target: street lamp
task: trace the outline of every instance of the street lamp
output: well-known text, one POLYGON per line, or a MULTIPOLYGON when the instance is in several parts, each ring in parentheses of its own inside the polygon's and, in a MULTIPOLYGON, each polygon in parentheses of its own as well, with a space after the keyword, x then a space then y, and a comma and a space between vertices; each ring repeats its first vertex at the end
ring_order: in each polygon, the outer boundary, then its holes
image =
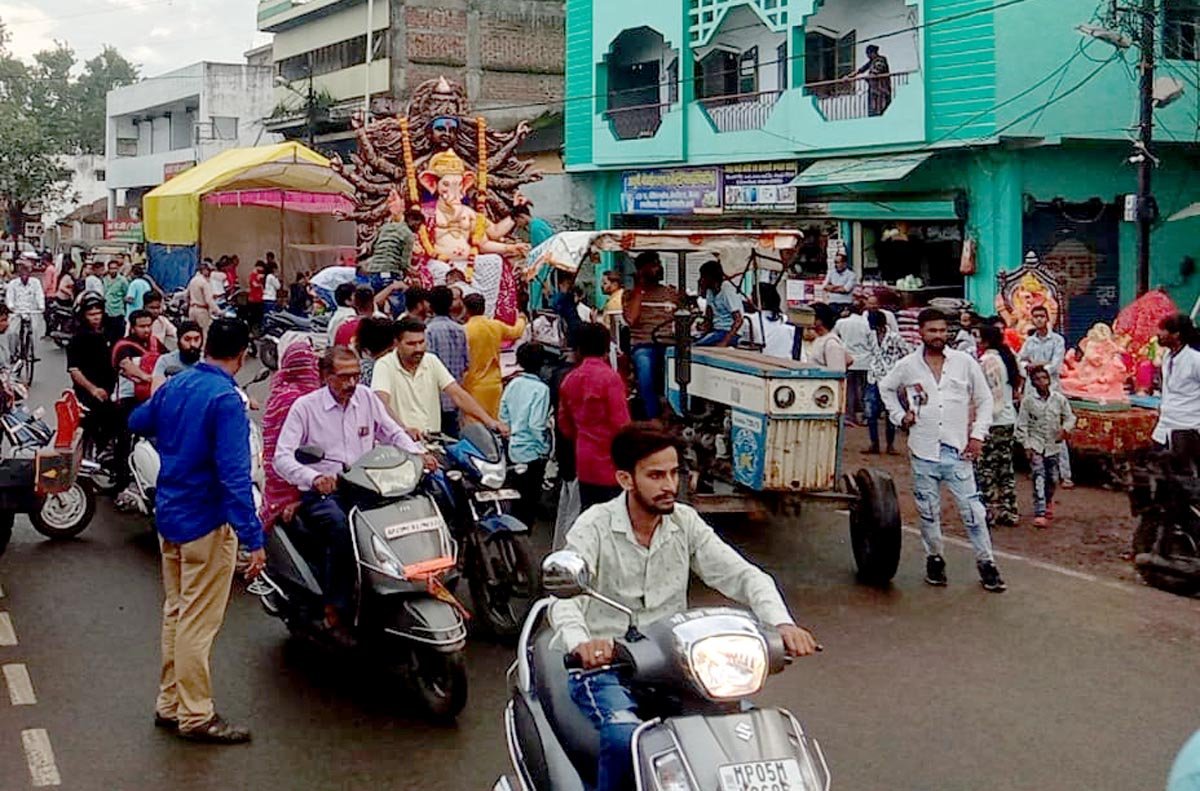
POLYGON ((314 80, 311 58, 306 68, 307 94, 296 89, 292 82, 281 75, 275 76, 275 84, 279 87, 283 88, 305 101, 306 127, 306 140, 309 148, 314 148, 316 117, 314 80))

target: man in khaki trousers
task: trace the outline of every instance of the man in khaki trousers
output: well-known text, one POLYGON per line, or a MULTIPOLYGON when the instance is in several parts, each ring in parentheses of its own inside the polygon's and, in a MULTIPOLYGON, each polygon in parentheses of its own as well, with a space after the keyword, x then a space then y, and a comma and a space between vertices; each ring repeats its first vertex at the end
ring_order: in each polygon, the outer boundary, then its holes
POLYGON ((249 341, 249 329, 238 320, 219 319, 211 325, 206 341, 204 361, 171 379, 130 416, 130 431, 155 439, 162 463, 156 494, 156 522, 159 529, 165 594, 162 633, 162 668, 154 724, 190 740, 221 744, 241 743, 250 740, 249 730, 229 724, 214 709, 209 661, 212 645, 222 624, 231 589, 239 538, 250 552, 248 576, 255 577, 264 566, 263 533, 253 501, 248 416, 234 376, 243 365, 249 341))

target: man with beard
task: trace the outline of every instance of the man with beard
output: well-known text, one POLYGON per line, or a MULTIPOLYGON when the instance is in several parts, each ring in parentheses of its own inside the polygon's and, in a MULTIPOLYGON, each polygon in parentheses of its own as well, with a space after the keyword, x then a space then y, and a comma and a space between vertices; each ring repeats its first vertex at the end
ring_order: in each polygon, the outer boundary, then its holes
POLYGON ((949 487, 973 547, 982 586, 991 593, 1007 590, 994 561, 985 508, 975 481, 973 462, 979 458, 991 427, 994 403, 990 387, 978 362, 968 354, 947 347, 949 325, 943 312, 930 308, 922 311, 917 318, 923 346, 905 357, 879 383, 880 394, 893 424, 909 430, 908 446, 911 456, 914 496, 920 520, 920 527, 927 558, 926 583, 938 587, 947 585, 941 526, 941 485, 949 487), (901 404, 900 391, 907 395, 907 408, 901 404))
MULTIPOLYGON (((649 623, 688 610, 689 570, 718 592, 751 608, 762 622, 776 627, 790 656, 807 656, 820 649, 811 633, 795 624, 772 578, 719 538, 692 507, 676 503, 679 481, 680 455, 676 438, 653 423, 632 423, 620 431, 613 440, 611 452, 623 492, 618 498, 585 511, 567 534, 566 548, 582 556, 593 573, 592 584, 597 592, 634 606, 638 623, 649 623)), ((612 670, 569 679, 571 697, 600 731, 601 742, 596 789, 614 791, 635 786, 629 751, 632 737, 640 722, 636 700, 626 682, 612 670)), ((626 632, 627 618, 618 611, 580 599, 555 601, 550 614, 558 646, 577 655, 585 668, 593 671, 613 662, 614 638, 626 632)))
POLYGON ((191 368, 200 360, 203 346, 203 332, 198 323, 189 320, 181 323, 178 329, 178 347, 175 351, 165 354, 158 358, 152 376, 152 392, 156 392, 168 379, 191 368))

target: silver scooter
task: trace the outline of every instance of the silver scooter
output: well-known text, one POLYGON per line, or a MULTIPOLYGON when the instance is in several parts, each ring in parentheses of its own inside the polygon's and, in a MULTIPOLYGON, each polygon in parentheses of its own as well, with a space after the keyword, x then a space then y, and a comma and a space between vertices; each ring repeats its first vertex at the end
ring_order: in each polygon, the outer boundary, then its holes
POLYGON ((590 572, 581 556, 564 550, 547 557, 542 566, 543 589, 551 596, 535 604, 520 636, 517 658, 509 672, 511 699, 505 711, 504 724, 516 784, 501 776, 492 791, 583 791, 594 784, 600 746, 599 732, 569 696, 568 676, 615 670, 624 676, 634 690, 644 722, 634 733, 631 754, 638 791, 829 791, 831 776, 820 748, 791 713, 781 708, 755 709, 747 699, 761 690, 768 675, 781 671, 789 662, 780 635, 742 610, 722 607, 691 610, 641 627, 629 609, 590 588, 590 572), (544 625, 552 601, 585 595, 629 615, 630 631, 617 642, 613 664, 593 671, 579 669, 576 657, 552 646, 552 631, 544 625))

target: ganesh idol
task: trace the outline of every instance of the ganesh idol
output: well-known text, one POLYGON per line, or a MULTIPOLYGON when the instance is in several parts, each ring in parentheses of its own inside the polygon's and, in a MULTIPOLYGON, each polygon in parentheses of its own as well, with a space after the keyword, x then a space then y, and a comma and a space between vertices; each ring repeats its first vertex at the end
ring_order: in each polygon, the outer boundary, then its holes
POLYGON ((467 169, 462 159, 452 151, 448 150, 435 155, 430 161, 428 169, 419 174, 419 182, 426 191, 436 197, 430 242, 425 251, 430 258, 445 264, 466 266, 482 255, 514 256, 527 254, 528 245, 503 241, 513 230, 515 225, 511 217, 493 222, 464 203, 464 196, 475 186, 475 175, 467 169))

